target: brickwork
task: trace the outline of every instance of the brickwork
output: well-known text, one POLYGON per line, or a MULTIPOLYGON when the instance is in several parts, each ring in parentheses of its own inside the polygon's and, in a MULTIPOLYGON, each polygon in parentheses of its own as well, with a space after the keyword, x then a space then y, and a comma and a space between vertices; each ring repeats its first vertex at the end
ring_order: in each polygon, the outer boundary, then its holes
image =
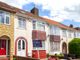
MULTIPOLYGON (((4 36, 4 35, 9 37, 10 39, 10 56, 11 54, 10 58, 13 54, 14 50, 14 42, 13 44, 14 40, 14 14, 11 13, 10 18, 10 25, 2 24, 0 24, 0 37, 4 36)), ((11 60, 12 60, 12 59, 11 58, 11 60)))

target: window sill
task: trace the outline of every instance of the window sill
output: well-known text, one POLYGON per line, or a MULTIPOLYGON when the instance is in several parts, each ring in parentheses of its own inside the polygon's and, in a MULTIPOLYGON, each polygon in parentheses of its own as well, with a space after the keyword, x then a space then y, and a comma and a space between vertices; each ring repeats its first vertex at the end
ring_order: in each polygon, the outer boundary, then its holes
POLYGON ((32 49, 35 50, 46 50, 44 49, 32 49))
POLYGON ((0 23, 0 25, 5 25, 10 26, 12 24, 6 24, 0 23))
MULTIPOLYGON (((47 32, 44 30, 40 30, 38 31, 42 31, 47 32)), ((38 30, 39 29, 32 29, 34 30, 38 30)))
POLYGON ((28 30, 26 28, 22 28, 18 27, 17 29, 24 30, 28 30))
POLYGON ((33 48, 33 50, 47 50, 45 49, 40 48, 42 49, 39 48, 33 48))

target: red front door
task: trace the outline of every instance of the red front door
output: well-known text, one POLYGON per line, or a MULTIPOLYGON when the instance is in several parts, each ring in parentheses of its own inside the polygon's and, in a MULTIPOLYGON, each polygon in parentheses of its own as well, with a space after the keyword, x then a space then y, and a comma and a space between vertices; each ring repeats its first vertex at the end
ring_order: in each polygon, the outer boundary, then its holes
POLYGON ((0 55, 6 55, 6 40, 0 40, 0 55))

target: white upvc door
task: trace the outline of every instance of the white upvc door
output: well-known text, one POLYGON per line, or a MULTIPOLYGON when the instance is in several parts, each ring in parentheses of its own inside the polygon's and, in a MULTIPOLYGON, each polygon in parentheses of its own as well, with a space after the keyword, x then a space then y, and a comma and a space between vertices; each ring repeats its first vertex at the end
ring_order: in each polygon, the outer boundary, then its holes
POLYGON ((17 46, 17 56, 21 56, 26 57, 26 41, 22 39, 20 39, 19 41, 18 39, 17 46))

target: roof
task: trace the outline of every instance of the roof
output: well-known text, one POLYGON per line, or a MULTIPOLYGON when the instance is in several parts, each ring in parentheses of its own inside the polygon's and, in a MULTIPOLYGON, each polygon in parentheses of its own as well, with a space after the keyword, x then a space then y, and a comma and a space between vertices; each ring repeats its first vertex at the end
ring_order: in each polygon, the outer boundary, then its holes
POLYGON ((11 12, 15 12, 15 11, 14 7, 11 6, 7 4, 0 1, 0 9, 1 9, 11 12))
POLYGON ((14 13, 19 13, 27 15, 32 17, 35 18, 43 20, 49 24, 55 25, 63 29, 72 30, 72 31, 76 31, 76 29, 70 27, 60 23, 50 19, 45 18, 38 16, 36 16, 31 13, 18 8, 14 7, 2 2, 0 2, 0 9, 1 9, 14 13), (23 12, 25 13, 22 13, 23 12))

